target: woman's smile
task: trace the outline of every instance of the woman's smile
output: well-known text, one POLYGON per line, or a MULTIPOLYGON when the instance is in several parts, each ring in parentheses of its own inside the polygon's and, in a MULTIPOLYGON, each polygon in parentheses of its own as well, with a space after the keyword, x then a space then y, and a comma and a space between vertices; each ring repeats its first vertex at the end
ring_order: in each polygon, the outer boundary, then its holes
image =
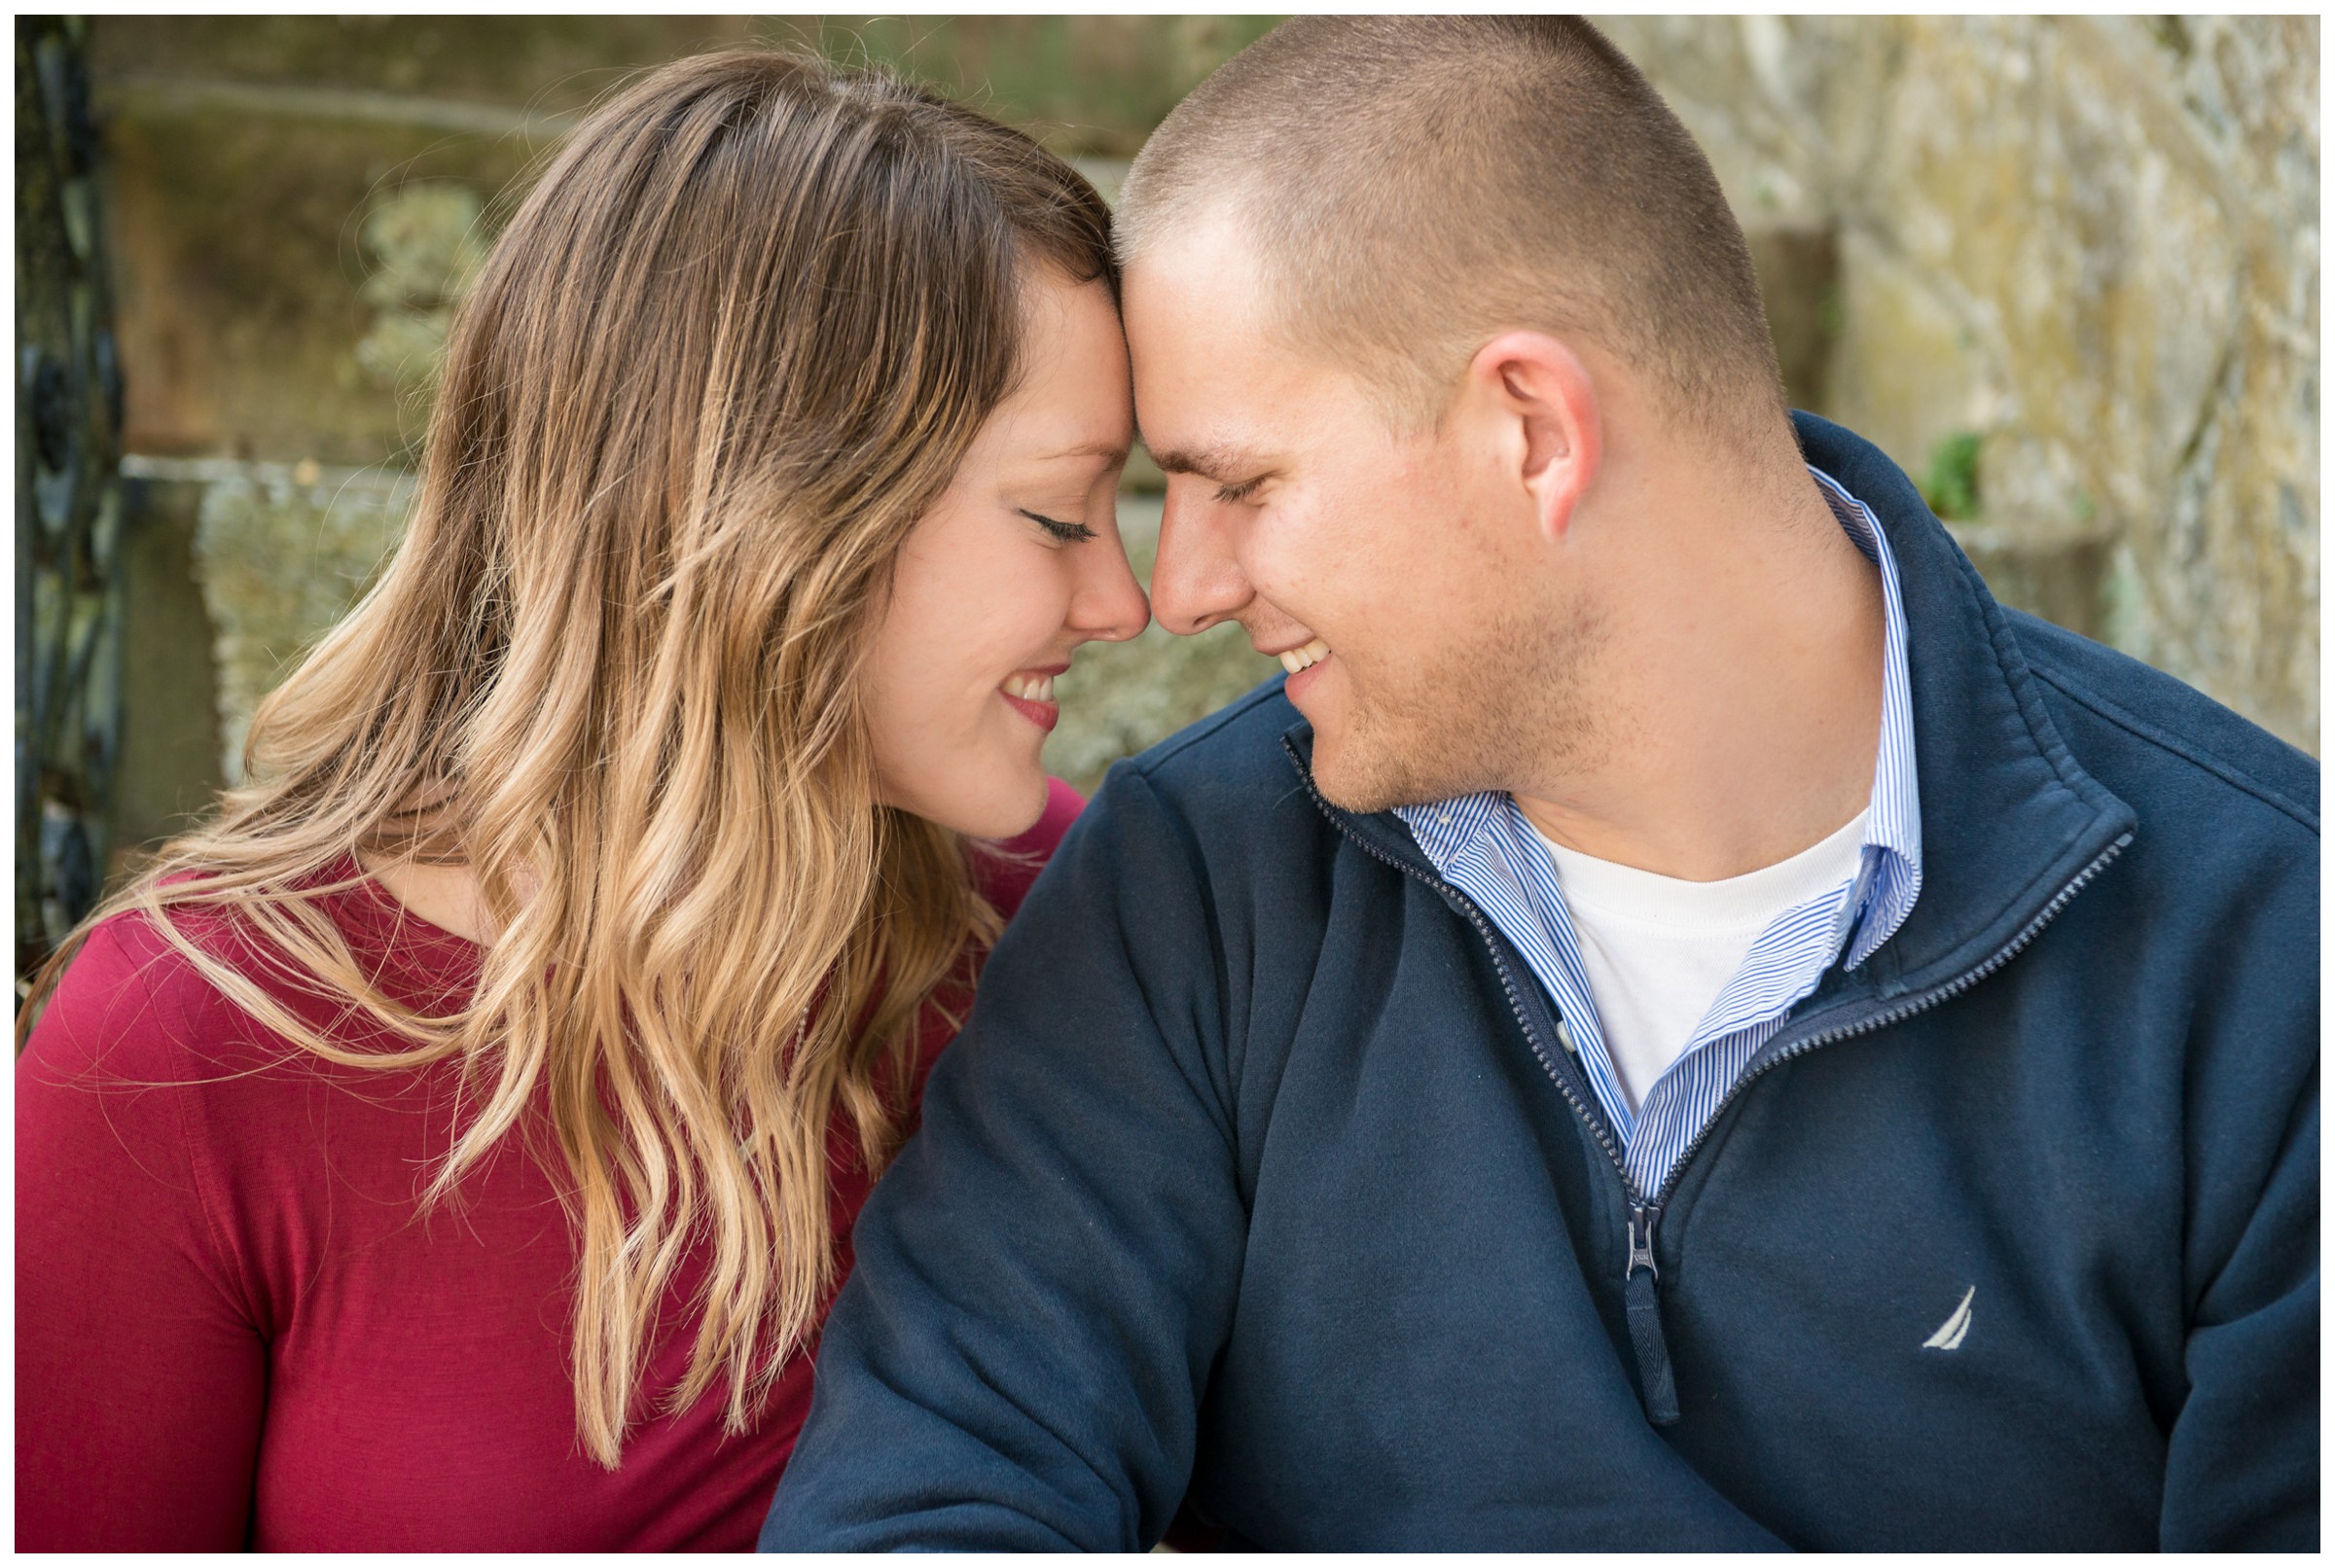
POLYGON ((1069 670, 1069 663, 1063 663, 1016 671, 999 686, 999 694, 1013 710, 1044 731, 1051 731, 1059 723, 1060 707, 1054 696, 1054 678, 1069 670))

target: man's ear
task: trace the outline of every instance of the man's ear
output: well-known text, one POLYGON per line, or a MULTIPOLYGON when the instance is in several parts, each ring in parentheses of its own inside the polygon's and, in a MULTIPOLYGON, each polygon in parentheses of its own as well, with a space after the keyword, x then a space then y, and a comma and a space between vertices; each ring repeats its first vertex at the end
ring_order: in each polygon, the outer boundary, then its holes
POLYGON ((1500 448, 1507 478, 1531 498, 1542 534, 1552 542, 1563 541, 1580 499, 1595 479, 1602 456, 1599 407, 1596 388, 1581 359, 1561 339, 1543 333, 1514 330, 1489 341, 1472 357, 1466 377, 1481 407, 1502 426, 1500 448))

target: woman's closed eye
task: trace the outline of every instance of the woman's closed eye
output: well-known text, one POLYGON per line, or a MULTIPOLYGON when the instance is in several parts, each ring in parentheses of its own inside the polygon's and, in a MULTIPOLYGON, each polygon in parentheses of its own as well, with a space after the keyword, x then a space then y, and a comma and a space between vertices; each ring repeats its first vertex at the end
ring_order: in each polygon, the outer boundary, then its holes
POLYGON ((1083 522, 1061 520, 1025 509, 1018 509, 1022 516, 1038 524, 1057 540, 1065 543, 1087 542, 1096 537, 1096 531, 1083 522))

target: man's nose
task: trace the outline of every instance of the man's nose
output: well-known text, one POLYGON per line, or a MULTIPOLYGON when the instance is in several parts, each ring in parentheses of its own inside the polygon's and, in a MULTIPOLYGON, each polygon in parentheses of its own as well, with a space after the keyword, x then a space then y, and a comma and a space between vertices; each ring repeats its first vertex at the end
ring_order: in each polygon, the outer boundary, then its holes
POLYGON ((1152 581, 1152 605, 1159 623, 1177 635, 1192 635, 1239 615, 1254 594, 1234 553, 1231 509, 1213 499, 1206 481, 1172 475, 1167 490, 1152 581))

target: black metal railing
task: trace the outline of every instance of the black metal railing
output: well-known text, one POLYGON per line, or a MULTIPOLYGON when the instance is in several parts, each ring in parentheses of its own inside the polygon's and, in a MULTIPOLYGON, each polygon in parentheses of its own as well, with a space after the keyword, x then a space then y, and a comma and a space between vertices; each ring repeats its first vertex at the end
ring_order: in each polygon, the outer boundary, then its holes
POLYGON ((84 24, 80 18, 19 18, 16 24, 17 177, 16 847, 16 967, 19 985, 98 898, 106 873, 108 808, 120 733, 123 495, 118 472, 124 387, 113 332, 97 176, 99 143, 90 109, 84 24))

